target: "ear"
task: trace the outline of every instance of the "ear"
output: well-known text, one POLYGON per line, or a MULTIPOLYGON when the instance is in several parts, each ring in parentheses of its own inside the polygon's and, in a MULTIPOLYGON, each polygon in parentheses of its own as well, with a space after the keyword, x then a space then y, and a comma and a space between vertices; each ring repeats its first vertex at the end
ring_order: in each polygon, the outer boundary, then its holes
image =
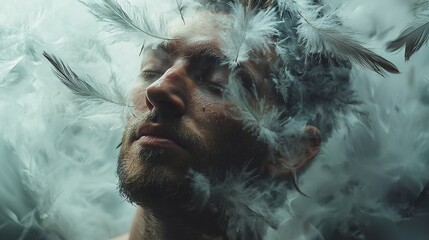
POLYGON ((287 176, 291 171, 300 169, 308 164, 318 154, 320 150, 321 140, 321 135, 319 129, 313 126, 306 126, 303 135, 297 139, 296 147, 289 152, 287 156, 283 156, 279 154, 275 157, 274 161, 271 161, 266 164, 265 168, 268 173, 273 176, 287 176))

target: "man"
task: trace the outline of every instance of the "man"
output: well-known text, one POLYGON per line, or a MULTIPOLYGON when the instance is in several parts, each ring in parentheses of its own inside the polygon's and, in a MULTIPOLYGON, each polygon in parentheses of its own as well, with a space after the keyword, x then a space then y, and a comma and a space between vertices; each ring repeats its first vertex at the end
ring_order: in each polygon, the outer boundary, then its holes
MULTIPOLYGON (((138 207, 129 239, 262 239, 270 232, 278 230, 284 221, 277 213, 285 209, 289 190, 297 184, 296 177, 319 152, 321 144, 338 124, 340 117, 356 111, 356 102, 349 79, 350 60, 368 67, 381 74, 385 71, 398 72, 394 65, 361 46, 341 32, 332 30, 333 26, 341 27, 336 20, 313 1, 202 1, 186 12, 182 1, 177 1, 176 19, 158 25, 169 27, 168 35, 163 36, 164 31, 156 31, 145 11, 135 10, 129 16, 116 1, 106 0, 102 4, 84 3, 98 19, 111 25, 109 29, 119 29, 131 35, 119 37, 139 39, 142 34, 152 39, 143 39, 141 75, 133 90, 133 112, 124 131, 118 166, 121 193, 138 207), (326 29, 318 26, 322 23, 332 28, 326 29)), ((81 95, 92 95, 95 90, 80 79, 60 61, 45 54, 56 69, 56 73, 69 88, 81 95)))
MULTIPOLYGON (((349 131, 340 132, 325 145, 325 141, 342 116, 351 112, 356 104, 349 80, 350 60, 367 65, 380 73, 382 60, 340 33, 344 29, 333 14, 325 14, 325 9, 309 0, 282 0, 258 3, 233 1, 229 3, 202 2, 202 6, 193 8, 181 1, 171 1, 175 7, 166 15, 176 17, 175 21, 167 21, 172 34, 164 35, 154 29, 148 13, 132 6, 123 11, 115 0, 85 1, 93 11, 98 11, 98 19, 110 24, 108 30, 115 30, 120 40, 135 39, 140 46, 144 41, 142 74, 134 90, 134 110, 124 135, 119 166, 122 193, 139 206, 130 237, 136 239, 373 239, 427 239, 427 166, 427 134, 420 130, 427 128, 425 101, 411 103, 425 92, 422 83, 411 81, 421 92, 404 90, 408 87, 401 81, 399 92, 385 81, 357 80, 358 89, 369 89, 360 94, 370 105, 371 122, 349 131), (416 228, 420 228, 420 238, 416 237, 416 228), (148 41, 155 35, 160 41, 148 41), (323 154, 317 154, 323 144, 323 154)), ((45 18, 46 31, 37 33, 31 22, 19 27, 18 31, 6 31, 7 42, 20 42, 14 49, 22 51, 26 57, 8 78, 15 82, 17 71, 21 80, 5 90, 4 99, 17 95, 20 99, 10 98, 1 108, 8 113, 23 112, 16 119, 7 114, 1 147, 2 163, 2 196, 0 239, 105 239, 123 228, 118 222, 118 212, 130 219, 130 214, 114 210, 111 197, 97 179, 110 169, 105 167, 115 150, 105 136, 88 130, 86 124, 64 130, 64 107, 49 108, 55 96, 64 97, 52 90, 45 66, 35 54, 45 50, 58 49, 70 40, 62 41, 62 35, 84 40, 75 41, 71 57, 95 73, 103 68, 93 67, 94 47, 104 47, 98 41, 85 45, 93 30, 76 7, 60 4, 44 15, 55 16, 56 21, 45 18), (70 27, 70 16, 78 16, 88 30, 70 27), (57 33, 58 38, 49 37, 59 19, 65 20, 60 28, 65 34, 57 33), (39 117, 35 115, 34 103, 39 101, 42 89, 46 100, 40 103, 39 117), (15 94, 18 88, 28 94, 15 94), (43 44, 48 38, 56 43, 43 44)), ((103 95, 106 84, 91 86, 81 79, 62 62, 46 55, 60 79, 86 102, 75 109, 83 110, 89 101, 115 103, 103 95)), ((124 61, 123 55, 111 58, 103 48, 98 52, 107 64, 124 61)), ((392 22, 380 25, 377 20, 377 29, 391 29, 392 22)), ((96 118, 98 127, 105 129, 99 122, 101 115, 96 118)), ((109 134, 116 144, 115 133, 109 134)), ((354 15, 341 11, 342 16, 354 15)), ((113 77, 110 82, 117 90, 113 77)), ((115 111, 108 105, 107 112, 115 111)))
MULTIPOLYGON (((265 14, 276 6, 269 2, 257 1, 240 3, 210 3, 198 10, 191 20, 187 19, 185 26, 175 29, 172 39, 143 48, 140 78, 133 91, 134 115, 130 117, 123 137, 118 166, 121 193, 139 206, 129 237, 131 239, 262 239, 268 228, 275 228, 278 224, 273 215, 276 209, 281 207, 295 171, 299 171, 318 154, 322 140, 322 133, 328 136, 335 125, 338 109, 332 108, 335 104, 344 110, 355 102, 348 80, 349 66, 347 62, 327 59, 298 56, 286 62, 279 53, 274 43, 268 43, 267 51, 252 49, 247 59, 232 65, 223 48, 225 39, 234 24, 234 4, 240 4, 254 16, 263 10, 265 14), (274 112, 281 113, 271 118, 280 123, 289 122, 282 125, 296 128, 281 136, 281 140, 273 140, 276 136, 264 137, 261 130, 249 123, 245 116, 248 112, 258 114, 257 119, 263 118, 265 114, 274 112), (292 77, 301 78, 304 82, 277 82, 285 66, 289 67, 292 77), (330 84, 317 89, 307 87, 315 83, 315 77, 319 82, 315 85, 330 84), (308 89, 294 93, 298 86, 308 89), (294 117, 298 120, 293 124, 289 124, 294 117), (291 93, 286 98, 284 89, 291 93), (259 109, 263 101, 263 110, 259 109), (315 109, 309 114, 308 109, 315 109)), ((289 44, 284 42, 285 50, 295 54, 301 51, 296 43, 296 34, 291 26, 284 26, 277 35, 268 35, 269 40, 290 34, 289 44)))
MULTIPOLYGON (((314 234, 306 226, 311 222, 307 219, 293 218, 303 224, 289 223, 282 212, 287 210, 290 190, 299 190, 296 178, 319 152, 322 142, 328 139, 341 118, 350 113, 359 113, 349 77, 352 62, 356 62, 381 74, 385 71, 398 72, 395 66, 343 34, 341 25, 332 13, 328 13, 315 1, 200 1, 196 6, 187 1, 176 1, 177 9, 166 14, 173 17, 167 22, 153 22, 147 12, 131 6, 128 14, 116 1, 105 0, 101 3, 84 3, 98 19, 108 24, 108 31, 117 30, 121 33, 119 39, 143 40, 141 73, 132 93, 133 110, 123 134, 118 166, 121 193, 131 202, 137 204, 138 208, 129 239, 282 239, 284 230, 296 225, 304 228, 305 236, 312 238, 314 234)), ((77 94, 104 100, 109 99, 83 81, 58 59, 45 54, 60 79, 77 94)))

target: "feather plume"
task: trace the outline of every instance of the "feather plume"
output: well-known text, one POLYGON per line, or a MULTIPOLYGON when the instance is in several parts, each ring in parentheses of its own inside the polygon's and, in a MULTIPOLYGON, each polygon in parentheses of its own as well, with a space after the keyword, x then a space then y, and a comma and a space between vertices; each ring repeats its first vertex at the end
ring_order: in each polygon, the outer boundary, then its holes
POLYGON ((298 28, 299 40, 304 43, 307 53, 320 53, 333 56, 343 60, 347 60, 368 68, 383 76, 385 75, 385 71, 392 73, 399 73, 398 68, 393 63, 382 57, 376 54, 372 51, 362 46, 361 43, 344 33, 350 33, 350 31, 344 27, 337 24, 332 14, 328 14, 328 15, 318 18, 314 16, 309 17, 301 15, 298 28))
POLYGON ((282 111, 268 103, 262 98, 258 97, 257 92, 250 93, 246 91, 234 74, 231 74, 228 84, 228 92, 226 97, 235 104, 235 108, 230 111, 231 116, 243 122, 244 127, 252 131, 259 140, 265 142, 273 153, 277 151, 282 153, 287 154, 288 150, 287 148, 291 147, 292 142, 289 142, 290 137, 298 135, 301 133, 307 122, 298 119, 281 117, 284 115, 282 111), (258 99, 254 105, 250 98, 255 97, 258 99))
POLYGON ((299 18, 297 31, 299 36, 299 41, 303 42, 306 50, 307 54, 317 53, 335 57, 343 60, 347 60, 368 68, 383 76, 385 75, 385 71, 392 73, 400 73, 394 64, 370 50, 362 46, 360 42, 350 37, 351 31, 340 24, 334 11, 328 14, 323 13, 323 7, 309 0, 296 0, 290 1, 284 0, 280 0, 278 5, 299 18))
POLYGON ((69 67, 63 63, 63 61, 45 52, 43 54, 53 67, 53 71, 60 81, 70 89, 74 94, 82 97, 86 100, 105 103, 104 102, 110 103, 117 106, 124 107, 130 107, 127 103, 126 98, 118 91, 114 92, 116 96, 108 96, 108 94, 103 91, 98 90, 81 78, 69 67))
POLYGON ((313 3, 315 2, 311 0, 278 0, 279 7, 283 10, 285 10, 289 12, 294 15, 297 15, 307 13, 317 13, 322 10, 321 9, 322 7, 313 3))
POLYGON ((98 20, 107 24, 106 29, 109 32, 113 33, 118 40, 130 40, 140 42, 149 36, 156 39, 165 40, 172 40, 166 36, 168 36, 164 20, 161 15, 155 22, 145 7, 138 8, 123 0, 123 7, 116 0, 103 0, 102 3, 95 1, 79 1, 84 5, 89 9, 89 10, 98 20))
POLYGON ((256 11, 237 3, 238 4, 230 4, 232 14, 233 22, 229 30, 221 36, 223 41, 221 49, 229 61, 228 63, 231 67, 235 67, 241 62, 248 60, 251 51, 267 51, 270 45, 273 43, 272 36, 279 34, 275 26, 279 23, 276 18, 276 12, 273 8, 256 12, 256 11))
POLYGON ((213 211, 218 212, 229 221, 226 231, 229 239, 254 239, 264 231, 266 226, 276 229, 279 221, 274 216, 274 209, 268 202, 272 193, 263 190, 269 189, 275 192, 280 192, 287 187, 283 184, 275 184, 270 181, 265 181, 259 185, 251 184, 256 176, 251 172, 244 170, 238 173, 227 173, 225 179, 221 181, 215 180, 217 177, 215 172, 204 174, 191 170, 188 173, 194 193, 193 203, 192 208, 198 208, 209 207, 213 211))
POLYGON ((405 46, 405 60, 408 61, 412 55, 418 51, 422 46, 426 44, 429 38, 429 15, 424 19, 419 19, 413 23, 408 27, 404 30, 401 33, 395 40, 388 42, 386 49, 391 52, 396 51, 400 49, 405 46))

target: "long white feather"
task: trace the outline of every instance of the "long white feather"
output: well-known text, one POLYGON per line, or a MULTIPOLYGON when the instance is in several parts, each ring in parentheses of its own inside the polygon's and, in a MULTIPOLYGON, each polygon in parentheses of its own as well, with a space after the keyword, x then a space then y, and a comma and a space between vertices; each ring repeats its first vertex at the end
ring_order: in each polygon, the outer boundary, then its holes
POLYGON ((115 77, 111 78, 111 83, 112 89, 111 93, 95 88, 90 84, 86 81, 81 78, 69 67, 61 60, 45 52, 44 55, 52 66, 54 74, 60 79, 62 83, 66 86, 75 94, 84 98, 84 101, 106 102, 120 107, 129 107, 126 95, 120 90, 120 88, 115 80, 115 77))
POLYGON ((220 48, 229 61, 228 63, 230 67, 235 67, 240 63, 248 60, 251 52, 255 51, 255 52, 259 51, 266 52, 273 43, 272 37, 279 33, 275 26, 279 23, 276 18, 276 12, 273 8, 259 11, 253 10, 238 3, 230 5, 232 11, 231 16, 233 21, 226 32, 221 35, 222 43, 220 48))
POLYGON ((362 46, 360 42, 351 37, 353 32, 339 23, 338 18, 333 11, 327 14, 322 12, 322 7, 309 0, 293 0, 288 2, 282 1, 283 7, 296 14, 299 19, 297 30, 299 36, 299 40, 304 43, 306 54, 322 54, 329 57, 333 56, 340 59, 350 61, 372 70, 384 76, 386 71, 392 73, 400 73, 395 65, 386 59, 378 55, 372 51, 362 46))
POLYGON ((145 6, 137 7, 124 0, 119 2, 114 0, 92 0, 88 1, 79 1, 88 8, 91 13, 100 21, 106 23, 106 30, 113 34, 114 40, 119 41, 127 40, 141 43, 149 37, 161 40, 170 40, 165 21, 161 15, 156 19, 154 19, 152 14, 149 14, 148 10, 145 6))

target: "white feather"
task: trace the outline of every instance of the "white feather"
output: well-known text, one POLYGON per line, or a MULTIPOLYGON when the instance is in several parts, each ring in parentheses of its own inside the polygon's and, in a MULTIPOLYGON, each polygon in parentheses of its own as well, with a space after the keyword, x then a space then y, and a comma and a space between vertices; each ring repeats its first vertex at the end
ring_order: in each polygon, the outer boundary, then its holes
POLYGON ((299 36, 299 40, 304 43, 306 54, 321 54, 330 57, 332 56, 336 58, 353 62, 370 69, 384 76, 385 71, 392 73, 400 73, 395 65, 372 51, 362 46, 360 42, 352 38, 352 31, 340 23, 339 19, 335 12, 340 10, 338 10, 327 13, 323 12, 323 7, 309 0, 294 0, 290 1, 281 1, 280 6, 294 14, 299 20, 297 30, 299 36))
POLYGON ((229 26, 226 32, 221 35, 222 41, 220 48, 224 54, 228 59, 230 67, 234 67, 243 62, 248 60, 251 53, 259 51, 264 52, 268 51, 270 46, 273 46, 273 38, 279 31, 275 28, 278 23, 276 16, 276 12, 273 8, 259 11, 253 10, 238 3, 236 4, 231 4, 232 12, 231 14, 232 22, 229 26))
POLYGON ((89 1, 79 1, 88 8, 91 13, 100 21, 106 23, 106 30, 113 34, 113 41, 132 41, 143 45, 145 41, 170 40, 165 20, 161 14, 154 18, 154 14, 149 14, 148 10, 145 5, 138 7, 132 5, 125 0, 121 1, 109 0, 98 0, 96 1, 93 0, 89 1))
POLYGON ((253 239, 256 237, 261 236, 261 232, 265 231, 266 226, 276 227, 277 223, 274 215, 273 208, 270 207, 267 201, 271 196, 271 192, 263 190, 268 189, 281 192, 286 186, 282 184, 275 184, 269 181, 253 185, 251 180, 256 176, 244 169, 239 173, 226 173, 226 178, 220 181, 216 180, 216 173, 209 173, 205 175, 195 171, 190 171, 189 176, 191 180, 195 196, 194 198, 193 207, 207 207, 228 219, 226 229, 226 233, 229 239, 253 239))
MULTIPOLYGON (((11 225, 37 228, 50 240, 60 236, 64 239, 106 239, 128 231, 133 214, 132 209, 117 197, 114 173, 117 153, 114 148, 119 141, 121 133, 118 129, 110 131, 91 128, 84 122, 77 122, 63 132, 64 127, 70 123, 69 115, 78 114, 80 109, 64 92, 64 88, 53 76, 48 66, 33 58, 25 48, 15 47, 27 45, 25 39, 17 37, 22 32, 2 31, 3 36, 14 36, 0 41, 1 59, 7 62, 24 57, 14 70, 19 77, 5 88, 0 88, 0 209, 2 220, 0 234, 11 225)), ((280 240, 287 238, 319 236, 325 226, 334 226, 346 231, 348 225, 360 220, 366 223, 378 216, 390 223, 398 220, 400 224, 388 225, 390 232, 400 232, 401 224, 414 218, 401 218, 394 206, 388 203, 384 197, 392 190, 399 189, 418 194, 428 179, 428 107, 427 94, 428 84, 425 78, 428 63, 425 55, 415 55, 408 64, 401 64, 402 73, 386 81, 373 74, 363 74, 357 69, 353 76, 355 85, 369 112, 370 125, 359 124, 351 127, 349 132, 343 129, 336 133, 324 147, 322 153, 299 177, 299 187, 312 198, 306 198, 289 189, 280 188, 278 193, 288 194, 288 198, 274 217, 281 223, 277 229, 271 229, 263 239, 280 240)), ((32 48, 39 59, 43 50, 71 57, 66 61, 80 72, 87 73, 99 80, 99 73, 107 70, 93 63, 94 59, 81 51, 81 46, 85 46, 85 39, 97 39, 93 30, 100 26, 72 1, 36 0, 32 1, 16 0, 2 3, 0 18, 1 30, 13 26, 14 30, 24 28, 30 23, 24 21, 16 25, 10 19, 27 16, 40 6, 45 7, 41 23, 30 32, 42 44, 32 48)), ((265 204, 263 196, 268 191, 260 191, 255 188, 246 189, 246 179, 243 173, 241 181, 234 179, 216 184, 206 178, 201 181, 200 187, 204 197, 203 205, 209 202, 210 197, 225 190, 228 199, 237 201, 229 211, 233 217, 229 230, 232 237, 247 223, 259 217, 250 219, 242 216, 250 212, 244 207, 234 207, 248 205, 254 211, 261 214, 273 211, 265 204)), ((373 0, 351 0, 358 8, 341 12, 359 25, 363 19, 371 19, 370 24, 361 27, 369 34, 375 25, 382 29, 398 28, 404 22, 411 22, 412 18, 403 14, 410 1, 373 0), (397 11, 386 13, 386 6, 397 11)), ((115 70, 123 69, 120 79, 134 79, 137 72, 128 69, 129 65, 137 64, 132 51, 124 53, 126 48, 115 45, 108 48, 118 48, 110 62, 115 70)), ((254 117, 251 112, 248 118, 257 131, 263 126, 271 126, 270 119, 276 119, 277 113, 261 106, 258 114, 270 113, 265 121, 263 116, 254 117)), ((267 127, 265 135, 275 138, 275 127, 267 127)), ((97 115, 94 125, 102 120, 103 115, 97 115)), ((375 37, 376 46, 384 44, 375 37)), ((104 55, 100 51, 95 51, 94 56, 104 55)), ((401 239, 410 239, 413 235, 408 235, 401 239)), ((6 74, 6 81, 11 80, 11 76, 6 74)), ((277 189, 267 185, 266 190, 277 189)), ((19 239, 21 232, 13 238, 19 239)))
POLYGON ((271 104, 267 103, 265 99, 261 98, 258 98, 256 93, 251 94, 244 89, 239 80, 234 77, 233 73, 230 78, 227 86, 228 90, 227 99, 235 103, 235 108, 230 112, 231 116, 242 121, 245 127, 254 133, 258 140, 265 142, 268 146, 272 153, 278 152, 286 154, 294 147, 290 137, 300 136, 302 134, 307 122, 308 121, 295 118, 285 118, 283 112, 271 104), (252 99, 252 95, 258 99, 252 99))

